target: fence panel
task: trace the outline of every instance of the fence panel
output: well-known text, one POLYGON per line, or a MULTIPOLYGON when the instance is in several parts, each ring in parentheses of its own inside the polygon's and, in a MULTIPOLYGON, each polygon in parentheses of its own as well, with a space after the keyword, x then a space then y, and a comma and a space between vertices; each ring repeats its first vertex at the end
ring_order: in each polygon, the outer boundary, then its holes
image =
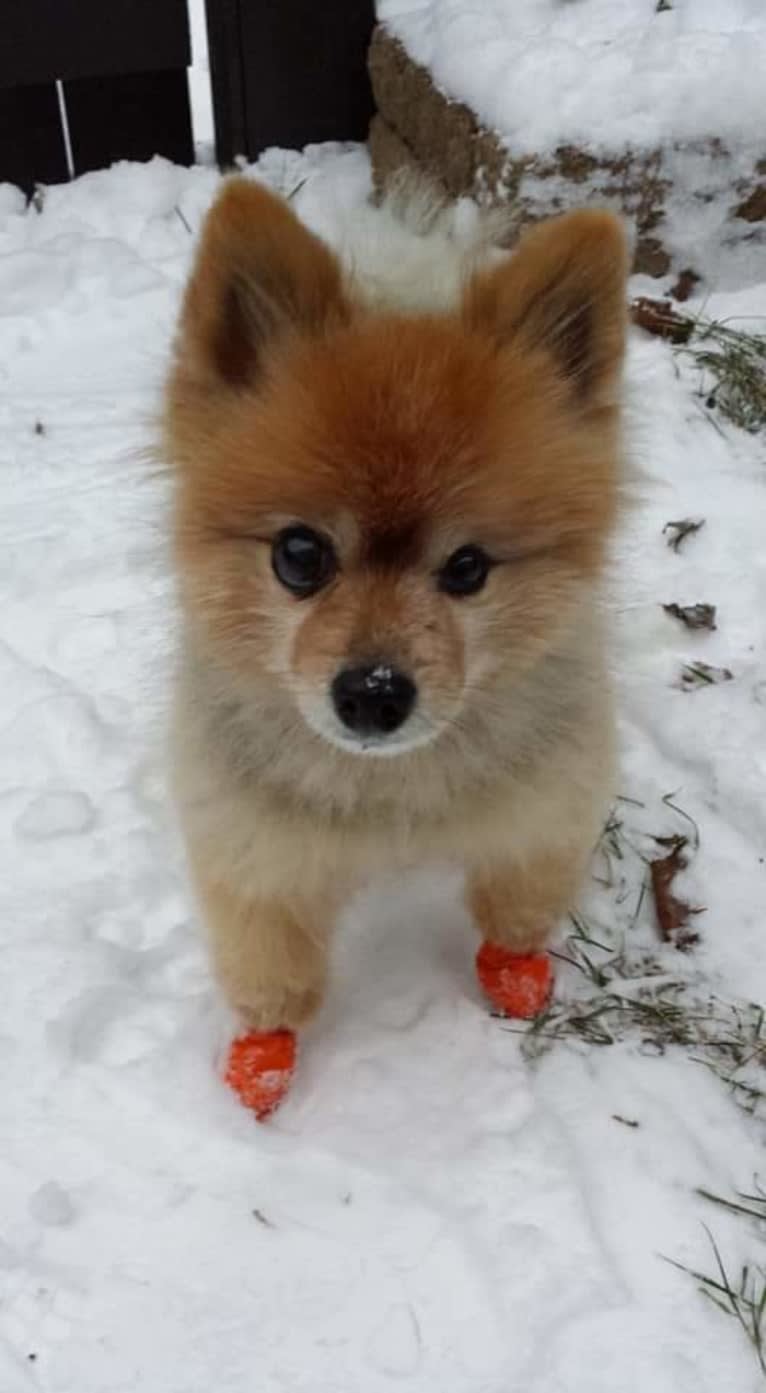
POLYGON ((208 33, 218 160, 225 167, 239 154, 252 159, 271 144, 295 149, 322 140, 365 140, 374 108, 367 69, 367 52, 374 22, 374 0, 218 0, 207 0, 208 33))
POLYGON ((158 153, 180 162, 192 162, 193 145, 186 70, 191 58, 186 0, 2 0, 0 59, 0 180, 11 180, 29 191, 36 182, 53 182, 67 178, 68 165, 56 83, 61 81, 75 174, 124 158, 142 160, 158 153))

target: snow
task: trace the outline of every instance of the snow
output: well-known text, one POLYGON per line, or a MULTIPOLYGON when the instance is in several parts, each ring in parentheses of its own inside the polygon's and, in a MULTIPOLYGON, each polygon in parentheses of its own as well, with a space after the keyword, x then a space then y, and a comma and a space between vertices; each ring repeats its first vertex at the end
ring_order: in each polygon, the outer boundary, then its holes
MULTIPOLYGON (((712 1271, 706 1222, 734 1269, 758 1247, 759 1235, 695 1193, 749 1188, 762 1163, 762 1126, 737 1108, 717 1078, 682 1053, 650 1054, 636 1040, 601 1050, 558 1045, 533 1068, 521 1055, 521 1036, 490 1017, 472 980, 473 938, 449 867, 375 885, 343 916, 328 1006, 305 1038, 292 1096, 269 1124, 259 1128, 225 1090, 217 1074, 230 1023, 214 997, 165 790, 162 744, 174 619, 165 548, 166 481, 147 458, 175 312, 200 222, 219 180, 213 169, 182 170, 159 160, 86 176, 48 193, 41 214, 0 188, 0 716, 3 1008, 0 1025, 3 1143, 0 1152, 0 1387, 4 1393, 200 1393, 380 1393, 393 1387, 442 1393, 755 1393, 760 1375, 738 1327, 700 1297, 692 1280, 662 1259, 712 1271)), ((627 866, 629 898, 622 906, 594 881, 585 910, 600 929, 653 952, 665 971, 732 1002, 766 997, 762 915, 766 869, 764 438, 743 435, 706 411, 694 373, 658 342, 636 336, 630 350, 628 437, 639 478, 617 550, 612 587, 624 754, 621 792, 646 806, 623 805, 636 837, 680 830, 666 793, 699 824, 702 848, 686 874, 692 902, 707 905, 694 955, 659 948, 648 900, 632 926, 641 862, 627 866), (697 657, 733 670, 733 682, 684 694, 674 684, 682 663, 697 657), (716 603, 716 633, 688 634, 660 609, 665 601, 716 603), (703 516, 707 525, 675 555, 661 534, 665 522, 703 516)), ((341 241, 369 185, 363 151, 328 147, 266 154, 254 172, 287 193, 311 224, 341 241)), ((710 299, 709 314, 766 314, 766 285, 710 299)), ((574 969, 561 965, 559 995, 583 991, 574 969)))
POLYGON ((484 125, 501 133, 516 154, 545 153, 564 143, 595 151, 620 152, 626 146, 650 149, 669 140, 694 141, 715 136, 738 149, 744 140, 755 147, 762 126, 763 74, 766 69, 766 11, 761 0, 672 0, 672 8, 658 13, 654 0, 480 0, 377 0, 378 19, 401 40, 412 58, 429 69, 438 86, 451 98, 468 104, 484 125))

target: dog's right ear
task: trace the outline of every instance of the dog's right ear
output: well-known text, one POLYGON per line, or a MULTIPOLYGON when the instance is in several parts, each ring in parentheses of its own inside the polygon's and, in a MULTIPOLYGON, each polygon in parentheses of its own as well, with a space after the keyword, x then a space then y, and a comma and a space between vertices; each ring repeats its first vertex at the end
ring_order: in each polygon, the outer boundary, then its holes
POLYGON ((290 333, 316 333, 349 317, 339 263, 325 244, 302 224, 285 201, 253 181, 237 177, 228 181, 206 217, 195 264, 184 300, 177 342, 177 361, 184 379, 203 388, 227 386, 235 389, 256 383, 273 344, 290 333))

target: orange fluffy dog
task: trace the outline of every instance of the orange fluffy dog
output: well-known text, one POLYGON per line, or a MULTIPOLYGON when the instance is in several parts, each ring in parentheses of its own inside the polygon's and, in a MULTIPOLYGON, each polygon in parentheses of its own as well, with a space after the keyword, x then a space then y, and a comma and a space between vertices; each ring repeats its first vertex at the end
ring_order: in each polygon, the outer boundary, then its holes
POLYGON ((227 183, 208 218, 184 304, 167 404, 167 449, 175 471, 175 544, 184 626, 175 718, 176 786, 187 845, 220 983, 247 1033, 232 1046, 228 1078, 260 1116, 283 1094, 294 1057, 294 1033, 322 1003, 330 933, 339 907, 361 879, 380 866, 449 858, 465 867, 468 903, 484 945, 477 960, 482 985, 500 1010, 528 1016, 546 1005, 551 983, 545 941, 574 900, 611 787, 612 716, 605 673, 599 585, 619 492, 619 398, 625 327, 626 246, 618 220, 592 210, 563 216, 530 231, 514 254, 468 270, 449 304, 414 310, 404 291, 372 295, 281 201, 250 181, 227 183))

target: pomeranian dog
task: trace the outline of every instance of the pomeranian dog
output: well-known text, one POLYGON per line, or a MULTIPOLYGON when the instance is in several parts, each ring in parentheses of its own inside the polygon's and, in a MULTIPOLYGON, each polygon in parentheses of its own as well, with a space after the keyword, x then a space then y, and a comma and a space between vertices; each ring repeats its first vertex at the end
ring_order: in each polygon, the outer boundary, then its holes
POLYGON ((536 226, 510 255, 449 251, 439 229, 418 239, 421 275, 399 257, 367 281, 302 224, 287 204, 250 180, 228 181, 208 216, 181 315, 166 407, 166 448, 174 475, 174 538, 183 627, 174 722, 176 792, 193 878, 207 925, 216 975, 244 1030, 231 1049, 226 1077, 256 1114, 264 1117, 283 1096, 295 1059, 295 1033, 322 1003, 331 930, 343 901, 376 868, 448 860, 464 867, 467 903, 482 942, 477 961, 481 984, 499 1010, 528 1017, 545 1007, 552 987, 546 941, 575 899, 611 790, 613 729, 599 591, 620 491, 620 393, 625 331, 626 241, 620 220, 604 211, 577 211, 536 226))

